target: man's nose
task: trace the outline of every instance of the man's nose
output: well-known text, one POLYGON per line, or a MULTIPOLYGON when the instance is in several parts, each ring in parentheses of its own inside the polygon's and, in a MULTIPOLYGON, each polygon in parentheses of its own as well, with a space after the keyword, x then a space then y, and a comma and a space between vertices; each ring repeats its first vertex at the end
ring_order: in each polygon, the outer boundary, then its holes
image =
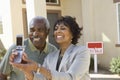
POLYGON ((39 35, 38 34, 38 31, 34 31, 33 34, 35 36, 39 35))

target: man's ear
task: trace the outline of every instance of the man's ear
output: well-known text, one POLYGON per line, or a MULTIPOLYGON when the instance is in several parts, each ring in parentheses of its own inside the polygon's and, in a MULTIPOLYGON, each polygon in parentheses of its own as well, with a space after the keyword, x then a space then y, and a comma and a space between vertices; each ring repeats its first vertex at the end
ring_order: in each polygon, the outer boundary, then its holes
POLYGON ((50 29, 48 29, 47 32, 48 35, 50 30, 50 29))

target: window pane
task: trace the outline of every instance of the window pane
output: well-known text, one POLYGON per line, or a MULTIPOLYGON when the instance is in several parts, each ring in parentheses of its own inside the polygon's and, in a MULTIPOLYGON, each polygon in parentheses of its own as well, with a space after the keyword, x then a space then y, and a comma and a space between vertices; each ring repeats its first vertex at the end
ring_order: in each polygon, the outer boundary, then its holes
POLYGON ((57 0, 50 0, 52 1, 50 2, 57 3, 57 0))
POLYGON ((53 30, 54 24, 56 20, 57 22, 58 16, 59 18, 59 13, 47 13, 47 17, 50 22, 50 27, 51 25, 49 36, 49 42, 53 44, 58 48, 58 46, 54 39, 53 34, 54 31, 53 30))
POLYGON ((49 2, 49 0, 46 0, 46 2, 49 2))
POLYGON ((58 0, 46 0, 46 2, 53 3, 54 3, 58 4, 58 0))
POLYGON ((119 26, 119 41, 120 39, 120 4, 118 4, 118 14, 119 26))

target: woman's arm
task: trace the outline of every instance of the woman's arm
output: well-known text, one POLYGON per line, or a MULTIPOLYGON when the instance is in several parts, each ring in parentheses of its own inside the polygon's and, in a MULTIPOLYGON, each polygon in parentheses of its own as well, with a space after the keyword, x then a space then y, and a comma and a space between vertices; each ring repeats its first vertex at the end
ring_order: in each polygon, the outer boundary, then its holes
MULTIPOLYGON (((90 60, 90 55, 87 51, 87 49, 86 51, 85 49, 81 51, 79 50, 75 53, 74 58, 71 63, 66 63, 62 68, 65 69, 63 68, 68 68, 66 69, 61 72, 51 70, 50 73, 52 80, 81 80, 83 77, 88 76, 90 75, 88 75, 90 60), (69 64, 70 66, 67 65, 69 64)), ((40 80, 41 78, 41 76, 38 76, 38 75, 42 75, 40 74, 36 74, 38 73, 34 74, 35 75, 37 75, 37 76, 38 77, 33 80, 40 80)), ((49 56, 49 59, 46 58, 45 62, 48 67, 51 63, 47 64, 47 60, 51 59, 50 58, 49 56)), ((85 80, 89 80, 89 76, 88 78, 84 79, 85 80)), ((40 73, 44 74, 41 72, 40 72, 40 73)), ((69 61, 72 59, 68 60, 69 61)), ((55 66, 54 64, 53 66, 55 66)), ((35 76, 33 76, 35 77, 37 77, 35 76)))

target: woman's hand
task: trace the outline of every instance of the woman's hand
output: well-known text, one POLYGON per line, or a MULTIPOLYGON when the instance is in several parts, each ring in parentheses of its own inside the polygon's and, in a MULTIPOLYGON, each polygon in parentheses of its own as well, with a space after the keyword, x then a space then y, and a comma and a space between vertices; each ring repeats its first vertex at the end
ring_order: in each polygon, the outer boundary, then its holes
POLYGON ((40 68, 39 72, 44 75, 47 79, 48 80, 52 80, 52 76, 50 70, 47 69, 43 67, 40 67, 40 68))

